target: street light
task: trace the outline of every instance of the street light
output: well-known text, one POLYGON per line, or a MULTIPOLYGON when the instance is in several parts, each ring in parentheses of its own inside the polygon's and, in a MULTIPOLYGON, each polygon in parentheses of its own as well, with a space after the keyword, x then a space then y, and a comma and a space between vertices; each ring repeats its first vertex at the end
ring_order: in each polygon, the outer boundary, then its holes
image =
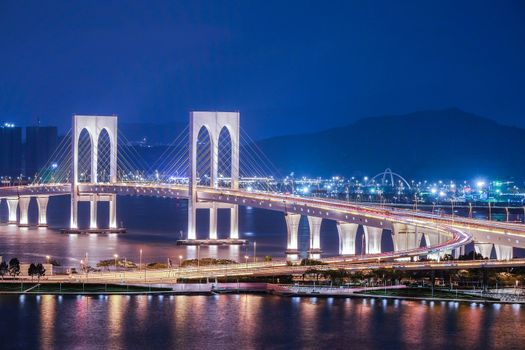
POLYGON ((139 270, 141 269, 142 263, 142 252, 143 252, 141 248, 139 251, 139 270))
POLYGON ((179 267, 183 266, 182 265, 182 260, 183 256, 181 255, 179 255, 179 267))
POLYGON ((46 255, 46 263, 49 264, 50 258, 50 256, 48 255, 46 255))
POLYGON ((256 251, 256 241, 254 241, 254 260, 255 264, 257 262, 256 251))
POLYGON ((246 268, 248 265, 248 260, 249 256, 247 255, 245 255, 246 268))

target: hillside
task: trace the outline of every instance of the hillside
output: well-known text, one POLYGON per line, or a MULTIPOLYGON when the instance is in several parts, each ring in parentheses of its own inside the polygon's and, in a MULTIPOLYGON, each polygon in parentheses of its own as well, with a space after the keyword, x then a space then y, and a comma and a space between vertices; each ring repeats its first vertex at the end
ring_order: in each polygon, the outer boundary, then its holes
POLYGON ((276 137, 263 140, 258 143, 261 148, 284 175, 294 171, 296 175, 319 176, 339 175, 350 176, 374 175, 388 167, 409 178, 426 179, 448 178, 461 179, 470 179, 477 176, 506 177, 525 179, 525 166, 522 155, 525 150, 525 129, 502 125, 492 120, 453 108, 444 110, 424 111, 403 115, 365 118, 349 125, 314 133, 276 137))

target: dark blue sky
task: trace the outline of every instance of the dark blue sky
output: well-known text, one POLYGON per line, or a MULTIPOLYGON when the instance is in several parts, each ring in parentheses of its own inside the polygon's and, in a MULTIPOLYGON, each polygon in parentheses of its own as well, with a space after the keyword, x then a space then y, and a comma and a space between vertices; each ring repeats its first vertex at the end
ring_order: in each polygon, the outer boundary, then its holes
POLYGON ((315 130, 349 123, 364 116, 401 113, 454 106, 499 120, 503 123, 525 127, 525 1, 518 1, 281 1, 146 1, 142 2, 76 1, 5 1, 0 1, 0 119, 27 125, 40 117, 44 123, 69 126, 71 113, 118 114, 122 121, 157 121, 186 120, 189 110, 241 110, 243 128, 256 137, 315 130))

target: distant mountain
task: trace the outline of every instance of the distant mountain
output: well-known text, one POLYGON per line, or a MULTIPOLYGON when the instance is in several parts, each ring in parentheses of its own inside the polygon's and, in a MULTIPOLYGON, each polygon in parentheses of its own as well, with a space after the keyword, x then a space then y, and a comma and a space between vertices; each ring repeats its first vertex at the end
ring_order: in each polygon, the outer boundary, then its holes
POLYGON ((296 175, 323 176, 341 175, 346 176, 374 175, 388 167, 406 177, 418 179, 436 179, 440 178, 461 179, 470 179, 479 176, 525 179, 525 129, 502 125, 492 120, 462 111, 456 108, 441 110, 423 111, 402 115, 365 118, 349 125, 314 133, 276 137, 259 141, 258 145, 284 175, 294 171, 296 175))

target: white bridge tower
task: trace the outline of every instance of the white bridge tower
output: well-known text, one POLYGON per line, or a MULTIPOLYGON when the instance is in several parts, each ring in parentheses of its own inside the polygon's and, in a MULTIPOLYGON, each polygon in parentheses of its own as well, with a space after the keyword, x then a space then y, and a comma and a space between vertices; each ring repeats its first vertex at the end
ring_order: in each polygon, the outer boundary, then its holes
POLYGON ((228 132, 231 140, 231 176, 230 187, 235 190, 239 188, 239 155, 240 127, 239 120, 240 116, 238 112, 190 112, 190 128, 189 165, 190 169, 189 180, 188 223, 188 239, 196 239, 196 209, 209 209, 210 213, 210 222, 209 239, 217 239, 217 208, 230 208, 230 239, 238 239, 238 206, 230 204, 220 204, 212 202, 200 202, 197 196, 197 145, 199 134, 202 128, 205 128, 208 132, 210 144, 210 187, 215 188, 219 188, 218 174, 219 158, 219 138, 224 128, 228 132))
POLYGON ((85 130, 89 136, 90 144, 90 176, 89 183, 100 183, 98 180, 97 170, 99 158, 99 139, 103 133, 107 133, 109 140, 109 183, 117 183, 117 116, 97 116, 75 115, 72 118, 72 154, 73 160, 71 174, 71 212, 70 229, 78 229, 78 201, 90 201, 90 229, 97 229, 97 201, 109 201, 109 229, 117 229, 116 210, 116 194, 99 195, 95 194, 88 194, 84 195, 79 192, 79 140, 82 132, 85 130))

